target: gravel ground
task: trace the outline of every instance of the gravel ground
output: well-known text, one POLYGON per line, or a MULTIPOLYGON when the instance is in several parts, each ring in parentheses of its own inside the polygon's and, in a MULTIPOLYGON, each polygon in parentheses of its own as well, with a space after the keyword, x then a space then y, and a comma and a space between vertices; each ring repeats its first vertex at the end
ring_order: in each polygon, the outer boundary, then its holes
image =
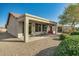
MULTIPOLYGON (((52 50, 54 53, 54 51, 56 47, 57 46, 59 46, 57 45, 61 42, 60 41, 51 39, 41 39, 43 40, 38 40, 31 42, 25 43, 21 41, 16 41, 18 42, 14 41, 16 42, 12 41, 11 42, 5 41, 0 41, 0 55, 5 56, 39 56, 50 55, 52 50)), ((0 35, 0 37, 3 37, 1 35, 0 35)), ((2 38, 0 38, 1 40, 2 38)), ((5 37, 6 37, 6 36, 5 35, 5 37)), ((11 38, 10 37, 10 39, 11 39, 11 38)))

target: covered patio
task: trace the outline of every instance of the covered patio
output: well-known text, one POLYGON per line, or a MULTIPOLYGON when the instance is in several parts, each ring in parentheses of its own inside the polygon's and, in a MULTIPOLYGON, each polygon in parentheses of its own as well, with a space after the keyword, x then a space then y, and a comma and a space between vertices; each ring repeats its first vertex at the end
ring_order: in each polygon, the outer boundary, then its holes
MULTIPOLYGON (((30 39, 30 36, 34 37, 32 36, 36 37, 35 36, 45 35, 49 35, 50 34, 55 35, 57 32, 57 23, 55 22, 50 21, 40 18, 39 18, 35 16, 29 15, 28 17, 22 18, 19 19, 18 17, 18 38, 24 38, 24 39, 27 43, 30 39)), ((27 16, 27 14, 25 15, 27 16)))

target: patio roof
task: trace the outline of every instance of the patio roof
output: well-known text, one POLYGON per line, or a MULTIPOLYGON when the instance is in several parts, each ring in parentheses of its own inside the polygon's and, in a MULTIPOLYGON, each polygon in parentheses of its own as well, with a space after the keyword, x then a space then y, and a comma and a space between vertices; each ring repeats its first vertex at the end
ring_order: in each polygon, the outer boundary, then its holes
POLYGON ((53 21, 49 21, 49 20, 41 17, 29 14, 20 14, 12 13, 13 12, 9 13, 7 23, 5 26, 7 27, 8 23, 9 23, 9 19, 11 15, 15 18, 17 18, 17 19, 21 17, 26 16, 31 17, 36 19, 32 19, 30 20, 36 21, 48 23, 53 24, 57 24, 57 23, 53 21), (38 20, 37 21, 37 19, 38 19, 38 20))

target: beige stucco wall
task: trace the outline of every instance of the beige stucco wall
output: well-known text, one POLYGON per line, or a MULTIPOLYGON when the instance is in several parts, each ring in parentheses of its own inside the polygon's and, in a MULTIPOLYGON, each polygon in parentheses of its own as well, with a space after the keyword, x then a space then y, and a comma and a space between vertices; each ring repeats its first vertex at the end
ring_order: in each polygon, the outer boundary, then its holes
POLYGON ((14 36, 19 38, 23 38, 23 24, 21 23, 24 21, 25 18, 22 18, 16 19, 12 16, 10 16, 9 24, 8 24, 7 28, 7 32, 14 36), (21 21, 19 20, 22 20, 22 22, 21 21))
POLYGON ((18 31, 17 32, 18 38, 22 38, 23 36, 23 26, 22 22, 18 22, 17 25, 17 29, 18 31))
POLYGON ((11 15, 8 26, 7 27, 7 32, 14 36, 18 37, 17 34, 17 23, 16 19, 12 16, 11 15))
POLYGON ((52 26, 53 35, 54 34, 56 34, 56 29, 57 31, 56 26, 52 26))

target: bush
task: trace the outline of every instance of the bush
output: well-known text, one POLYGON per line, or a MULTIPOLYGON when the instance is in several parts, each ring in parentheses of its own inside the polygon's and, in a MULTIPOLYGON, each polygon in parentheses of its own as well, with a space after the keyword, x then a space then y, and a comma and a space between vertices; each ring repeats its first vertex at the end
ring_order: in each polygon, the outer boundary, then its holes
POLYGON ((74 30, 71 28, 66 28, 68 29, 64 29, 63 33, 69 34, 73 32, 74 30))
POLYGON ((68 40, 63 40, 59 45, 56 50, 54 55, 59 56, 78 56, 79 54, 79 41, 77 40, 70 39, 68 40))
POLYGON ((79 35, 79 31, 75 31, 77 32, 72 32, 71 35, 79 35))
POLYGON ((75 28, 77 32, 78 30, 79 32, 79 28, 75 28))
POLYGON ((72 37, 68 34, 61 34, 60 36, 60 40, 68 39, 72 37))

